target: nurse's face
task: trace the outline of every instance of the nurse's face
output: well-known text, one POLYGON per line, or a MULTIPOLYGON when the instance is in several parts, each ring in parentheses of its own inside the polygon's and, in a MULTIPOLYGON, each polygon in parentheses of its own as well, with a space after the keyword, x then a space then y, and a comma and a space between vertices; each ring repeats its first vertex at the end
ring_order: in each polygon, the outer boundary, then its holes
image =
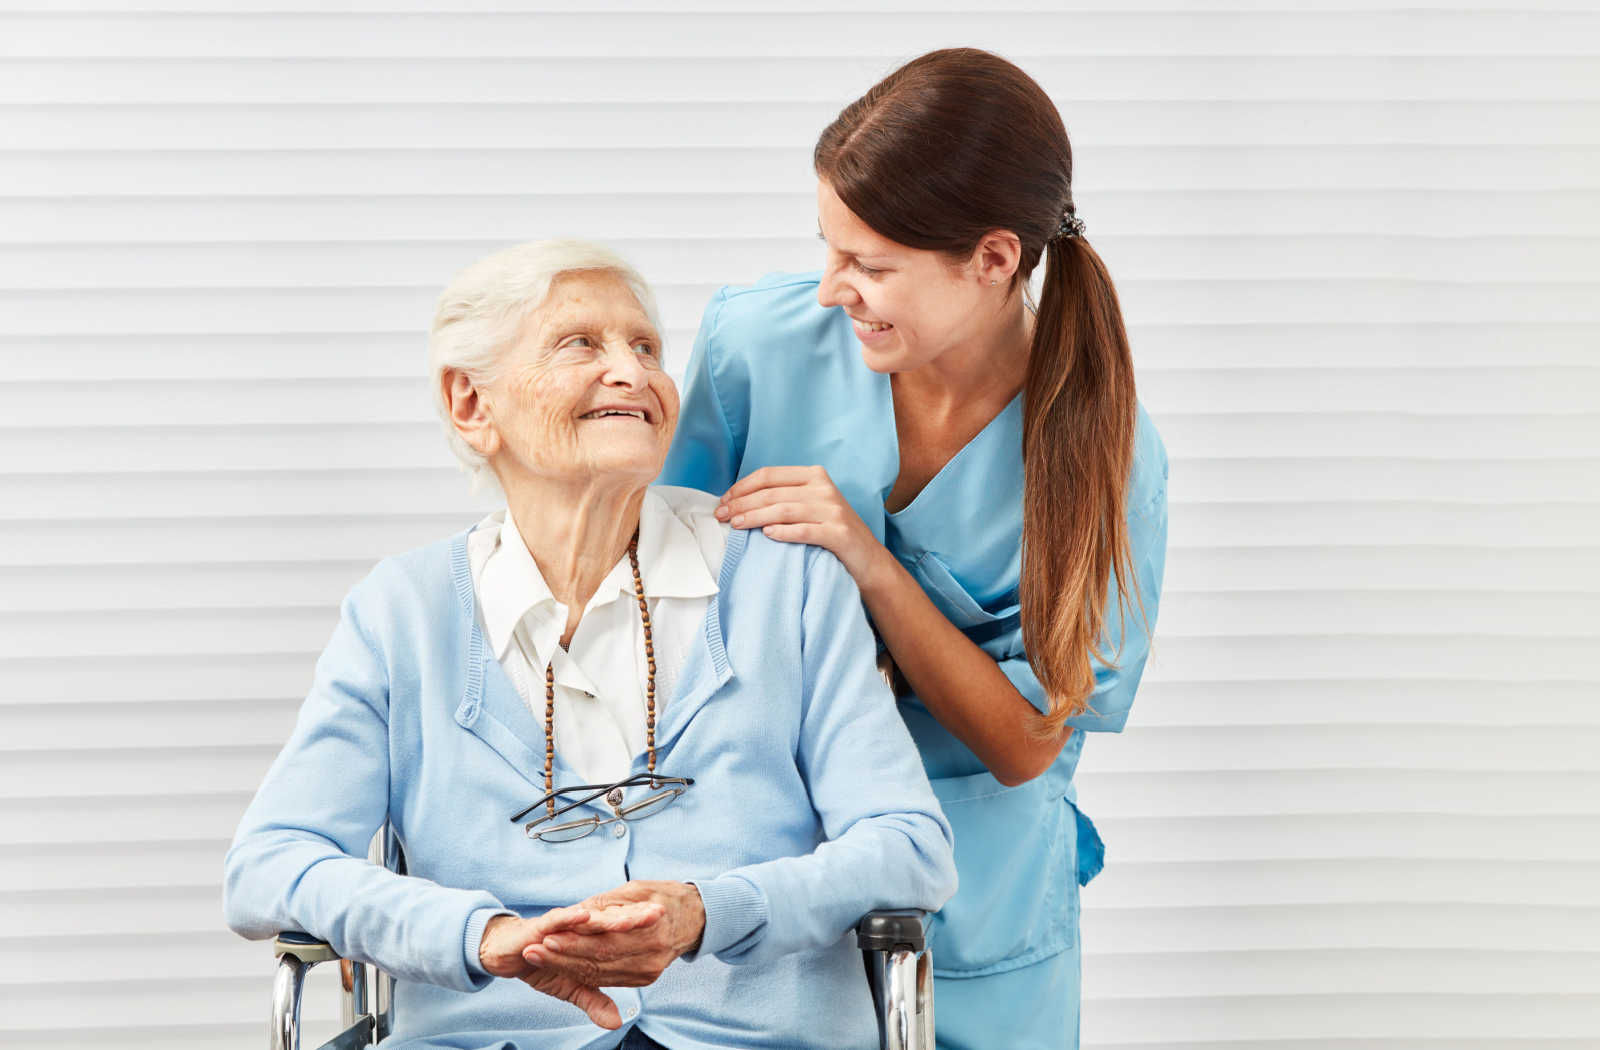
POLYGON ((827 246, 825 266, 817 294, 823 307, 840 307, 852 320, 866 366, 879 373, 912 371, 930 363, 952 348, 968 345, 982 334, 986 319, 993 311, 994 290, 974 263, 953 263, 945 253, 908 247, 881 236, 859 219, 842 201, 826 181, 819 181, 817 190, 819 233, 827 246))

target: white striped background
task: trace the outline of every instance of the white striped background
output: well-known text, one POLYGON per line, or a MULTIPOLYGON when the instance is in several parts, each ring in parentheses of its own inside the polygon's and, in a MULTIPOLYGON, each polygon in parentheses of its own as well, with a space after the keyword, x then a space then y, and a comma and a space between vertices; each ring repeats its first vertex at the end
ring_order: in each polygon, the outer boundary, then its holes
MULTIPOLYGON (((1600 1047, 1600 297, 1600 13, 1593 4, 1187 2, 825 0, 819 4, 485 3, 89 0, 0 7, 0 1045, 46 1049, 261 1047, 271 958, 220 925, 219 864, 236 819, 288 729, 344 590, 376 559, 459 528, 478 513, 446 451, 419 381, 432 298, 456 268, 506 242, 563 233, 608 240, 638 262, 659 291, 676 369, 714 287, 817 263, 809 147, 836 110, 903 59, 938 45, 987 45, 1024 64, 1058 100, 1075 144, 1079 209, 1120 285, 1147 403, 1172 453, 1172 544, 1157 649, 1127 734, 1091 740, 1079 784, 1111 847, 1109 868, 1085 893, 1085 1047, 1126 1050, 1600 1047)), ((328 1032, 335 1009, 324 978, 307 1015, 328 1032)))

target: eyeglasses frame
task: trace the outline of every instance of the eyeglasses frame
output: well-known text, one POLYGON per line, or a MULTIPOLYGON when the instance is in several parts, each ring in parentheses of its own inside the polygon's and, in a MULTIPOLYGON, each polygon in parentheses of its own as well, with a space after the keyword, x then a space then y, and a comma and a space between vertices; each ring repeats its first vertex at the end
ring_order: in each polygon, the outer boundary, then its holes
MULTIPOLYGON (((607 794, 616 789, 649 785, 654 789, 667 785, 681 785, 680 789, 673 793, 673 799, 695 783, 693 778, 676 777, 646 772, 632 775, 620 781, 604 785, 573 785, 551 791, 512 816, 509 822, 516 824, 533 811, 562 796, 577 792, 590 793, 547 814, 526 823, 523 830, 529 838, 539 841, 559 841, 542 839, 530 830, 541 824, 550 822, 607 794)), ((602 820, 594 816, 594 829, 628 818, 612 806, 617 815, 602 820)))

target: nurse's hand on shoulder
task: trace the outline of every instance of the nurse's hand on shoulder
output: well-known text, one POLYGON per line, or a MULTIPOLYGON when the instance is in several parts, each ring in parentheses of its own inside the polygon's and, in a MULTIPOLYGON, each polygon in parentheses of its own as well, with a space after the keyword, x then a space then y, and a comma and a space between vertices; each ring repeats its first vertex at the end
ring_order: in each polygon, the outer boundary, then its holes
POLYGON ((761 528, 768 537, 785 542, 807 543, 825 548, 835 555, 861 587, 886 551, 820 466, 764 467, 739 480, 725 493, 716 512, 718 519, 742 529, 761 528))

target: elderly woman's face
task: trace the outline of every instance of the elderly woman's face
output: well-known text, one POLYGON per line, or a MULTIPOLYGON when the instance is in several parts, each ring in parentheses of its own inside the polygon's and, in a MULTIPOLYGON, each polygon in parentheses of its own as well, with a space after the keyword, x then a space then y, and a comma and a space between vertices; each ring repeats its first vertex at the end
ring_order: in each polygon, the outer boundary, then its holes
POLYGON ((513 345, 507 348, 500 377, 485 393, 507 464, 518 474, 579 482, 599 477, 648 484, 660 473, 677 421, 679 402, 675 385, 663 368, 660 336, 626 284, 617 275, 603 271, 578 271, 556 278, 544 303, 525 320, 513 345))

